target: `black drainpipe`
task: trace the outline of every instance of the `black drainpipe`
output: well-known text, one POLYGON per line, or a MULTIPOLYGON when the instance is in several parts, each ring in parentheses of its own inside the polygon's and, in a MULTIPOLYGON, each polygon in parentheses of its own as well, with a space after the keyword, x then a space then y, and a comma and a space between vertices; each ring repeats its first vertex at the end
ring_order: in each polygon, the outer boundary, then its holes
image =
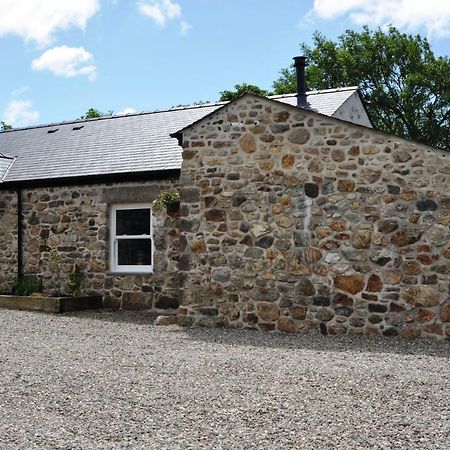
POLYGON ((21 188, 16 190, 17 196, 17 278, 19 282, 23 276, 23 231, 22 196, 22 192, 21 188))
POLYGON ((307 100, 307 95, 306 76, 305 71, 307 64, 306 60, 308 59, 304 56, 298 56, 293 58, 294 60, 294 65, 296 73, 297 93, 297 107, 308 108, 311 107, 307 100))

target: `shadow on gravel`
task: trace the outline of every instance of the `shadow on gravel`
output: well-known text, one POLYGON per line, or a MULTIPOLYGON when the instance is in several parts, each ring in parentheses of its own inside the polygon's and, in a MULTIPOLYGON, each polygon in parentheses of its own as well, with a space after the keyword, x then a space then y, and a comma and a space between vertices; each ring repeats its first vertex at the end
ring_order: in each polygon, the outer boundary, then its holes
POLYGON ((69 312, 61 314, 61 317, 72 317, 80 319, 98 320, 104 322, 133 324, 144 325, 152 325, 159 314, 147 310, 139 311, 114 311, 104 309, 106 310, 94 310, 78 312, 69 312))
MULTIPOLYGON (((358 336, 323 336, 317 333, 311 333, 307 335, 296 335, 281 333, 258 332, 254 330, 216 329, 196 327, 185 327, 169 326, 171 327, 160 327, 169 333, 175 333, 194 341, 203 341, 207 343, 227 345, 235 347, 244 346, 267 348, 298 349, 326 352, 356 352, 380 354, 395 354, 440 357, 450 359, 450 340, 442 340, 408 339, 398 337, 358 336)), ((134 324, 147 326, 152 325, 158 314, 150 311, 122 311, 100 310, 68 313, 63 313, 61 317, 72 317, 80 319, 97 320, 104 322, 134 324)))
MULTIPOLYGON (((408 339, 396 337, 358 336, 323 336, 317 333, 306 335, 295 335, 280 333, 267 333, 250 330, 237 330, 190 328, 183 328, 183 334, 188 338, 194 340, 233 346, 246 346, 267 348, 298 349, 326 352, 356 352, 382 354, 393 354, 427 356, 450 359, 450 341, 415 339, 408 339)), ((171 328, 172 333, 180 331, 171 328)))

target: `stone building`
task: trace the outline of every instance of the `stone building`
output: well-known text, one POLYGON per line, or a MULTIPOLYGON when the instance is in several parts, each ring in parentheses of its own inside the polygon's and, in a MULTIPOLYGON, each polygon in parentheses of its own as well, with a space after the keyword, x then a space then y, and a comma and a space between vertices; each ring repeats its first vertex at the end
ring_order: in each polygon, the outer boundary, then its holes
POLYGON ((10 291, 18 276, 31 273, 42 278, 45 291, 64 294, 74 263, 81 267, 86 277, 82 289, 87 293, 102 293, 106 307, 178 312, 180 323, 305 333, 312 329, 331 334, 371 334, 449 337, 450 333, 450 170, 449 153, 373 130, 356 88, 309 93, 307 109, 296 107, 296 96, 264 98, 249 93, 231 103, 62 123, 0 133, 0 290, 10 291), (151 206, 162 190, 179 190, 182 202, 177 210, 157 211, 151 206))
POLYGON ((178 137, 183 147, 182 182, 183 199, 180 210, 180 259, 185 278, 180 294, 182 305, 179 312, 201 323, 292 332, 307 332, 313 328, 329 334, 375 334, 413 336, 450 336, 450 194, 450 153, 317 113, 249 94, 180 131, 178 137))
MULTIPOLYGON (((67 294, 68 277, 75 264, 82 268, 86 276, 83 285, 86 294, 104 294, 105 305, 120 308, 150 308, 175 310, 178 306, 178 290, 181 282, 178 267, 176 246, 178 242, 177 215, 166 217, 154 210, 146 232, 152 235, 140 242, 149 245, 148 261, 139 261, 140 243, 127 252, 135 252, 136 268, 131 264, 116 265, 120 242, 110 235, 117 215, 129 218, 152 210, 152 204, 161 191, 179 188, 182 151, 177 142, 170 134, 222 107, 223 103, 155 112, 60 123, 7 131, 0 134, 0 292, 10 292, 19 275, 36 275, 42 279, 45 291, 51 294, 67 294)), ((341 117, 371 126, 356 88, 311 92, 308 98, 313 108, 331 116, 341 117)), ((296 104, 295 94, 274 98, 288 104, 296 104)), ((131 239, 129 247, 137 244, 131 239)))

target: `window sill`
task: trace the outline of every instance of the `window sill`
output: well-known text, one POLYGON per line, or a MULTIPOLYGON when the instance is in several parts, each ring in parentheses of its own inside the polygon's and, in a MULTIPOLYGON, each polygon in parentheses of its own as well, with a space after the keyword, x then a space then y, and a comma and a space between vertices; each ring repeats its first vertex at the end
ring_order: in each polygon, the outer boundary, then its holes
POLYGON ((120 272, 106 272, 105 275, 108 276, 134 276, 141 275, 139 276, 146 275, 153 275, 153 272, 147 272, 149 271, 141 272, 137 272, 139 271, 133 272, 122 272, 118 271, 120 272))

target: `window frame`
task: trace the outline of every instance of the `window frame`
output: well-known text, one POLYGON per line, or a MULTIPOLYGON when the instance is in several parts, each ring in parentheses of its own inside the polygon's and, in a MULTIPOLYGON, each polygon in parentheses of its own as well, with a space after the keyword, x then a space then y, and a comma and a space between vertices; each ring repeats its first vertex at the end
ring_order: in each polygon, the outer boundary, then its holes
POLYGON ((153 220, 152 209, 153 203, 126 203, 111 205, 110 212, 110 269, 112 273, 127 273, 144 274, 153 273, 154 244, 153 235, 153 220), (151 265, 118 265, 118 241, 123 239, 151 239, 151 265), (117 236, 116 232, 117 226, 116 221, 117 217, 116 212, 122 210, 131 210, 133 209, 149 209, 150 219, 150 229, 148 235, 129 235, 117 236))

